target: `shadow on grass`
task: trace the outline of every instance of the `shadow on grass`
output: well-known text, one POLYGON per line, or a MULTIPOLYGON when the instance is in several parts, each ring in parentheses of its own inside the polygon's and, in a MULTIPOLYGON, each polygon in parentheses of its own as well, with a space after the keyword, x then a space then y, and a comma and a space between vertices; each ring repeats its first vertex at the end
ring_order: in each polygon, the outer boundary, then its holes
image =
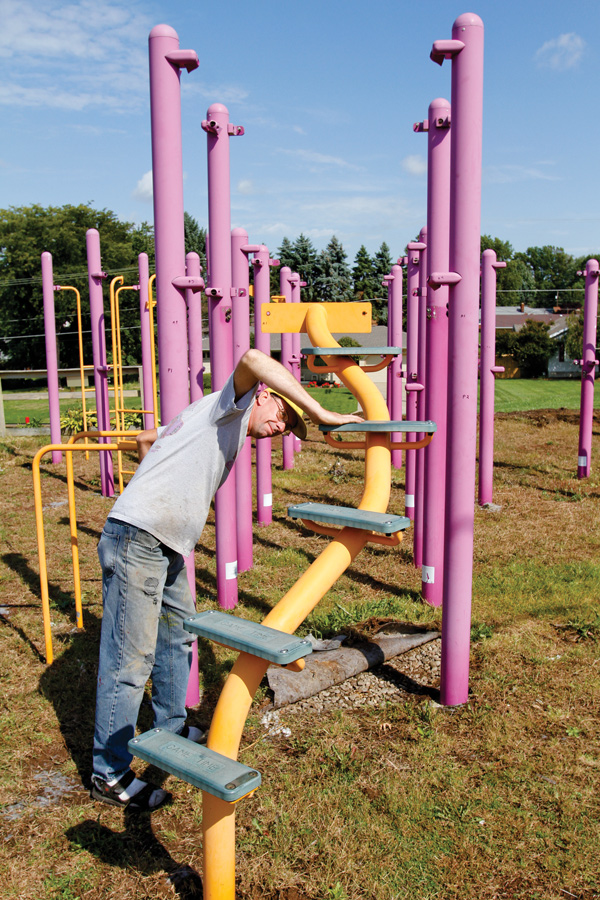
POLYGON ((113 831, 98 821, 87 820, 66 830, 65 834, 72 846, 87 851, 105 864, 125 870, 134 870, 145 876, 162 872, 166 872, 175 894, 185 900, 197 899, 203 897, 202 882, 199 873, 189 866, 177 863, 152 831, 150 814, 130 813, 124 812, 124 830, 120 832, 113 831))

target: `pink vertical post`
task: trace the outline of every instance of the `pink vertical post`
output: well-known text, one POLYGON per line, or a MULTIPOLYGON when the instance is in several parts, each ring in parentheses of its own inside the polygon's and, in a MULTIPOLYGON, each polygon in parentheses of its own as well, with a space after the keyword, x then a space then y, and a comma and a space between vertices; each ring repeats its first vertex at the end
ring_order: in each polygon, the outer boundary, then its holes
POLYGON ((203 377, 204 373, 203 350, 202 295, 204 284, 201 274, 200 258, 196 252, 190 252, 185 256, 186 276, 191 280, 191 286, 185 288, 185 297, 187 308, 187 322, 189 357, 190 401, 194 402, 204 397, 203 377))
MULTIPOLYGON (((437 428, 435 439, 424 451, 424 524, 423 543, 422 596, 430 604, 438 606, 442 603, 443 587, 444 512, 447 418, 448 305, 448 286, 429 280, 427 291, 426 325, 427 333, 427 356, 425 364, 426 394, 424 419, 435 421, 437 428)), ((432 273, 448 273, 449 263, 450 144, 450 103, 441 97, 430 104, 428 114, 428 191, 427 198, 428 244, 428 276, 432 273)))
POLYGON ((599 265, 597 259, 589 259, 586 265, 585 276, 584 324, 583 337, 583 350, 581 384, 580 421, 577 475, 579 479, 586 478, 590 476, 592 440, 593 408, 595 379, 596 355, 599 265))
MULTIPOLYGON (((402 269, 400 265, 396 264, 392 266, 390 274, 385 279, 388 290, 388 345, 402 348, 403 343, 402 310, 402 296, 403 286, 402 269)), ((388 369, 388 390, 387 405, 391 420, 398 421, 403 419, 402 398, 402 352, 399 356, 394 357, 388 369)), ((392 450, 391 456, 394 467, 398 469, 402 467, 402 450, 392 450)), ((394 433, 390 436, 392 441, 402 441, 402 433, 394 433)))
MULTIPOLYGON (((138 257, 139 280, 140 286, 140 316, 141 338, 142 374, 142 405, 144 410, 152 410, 154 401, 152 374, 152 345, 150 332, 149 279, 149 262, 147 253, 140 253, 138 257)), ((158 424, 152 413, 145 413, 143 417, 145 429, 152 429, 158 424)))
MULTIPOLYGON (((418 394, 424 387, 418 383, 418 339, 419 317, 419 254, 425 249, 425 245, 418 242, 410 242, 407 246, 408 253, 407 260, 407 348, 405 389, 406 393, 406 421, 416 421, 418 394)), ((414 520, 415 499, 416 450, 408 450, 405 455, 405 514, 409 519, 414 520)), ((417 436, 413 433, 407 433, 406 441, 415 441, 417 436)))
MULTIPOLYGON (((249 269, 248 255, 254 248, 249 245, 247 232, 241 228, 235 228, 231 233, 232 282, 233 316, 233 366, 235 367, 250 345, 249 269)), ((237 560, 239 572, 245 572, 253 566, 252 498, 252 465, 251 440, 247 438, 234 466, 236 494, 237 560)))
POLYGON ((480 232, 484 30, 481 18, 468 12, 455 20, 451 39, 434 42, 431 58, 440 65, 446 57, 452 59, 451 94, 452 121, 450 243, 449 268, 460 278, 450 287, 448 360, 449 364, 447 470, 442 636, 441 701, 444 705, 460 704, 468 701, 474 521, 474 499, 476 464, 478 338, 479 334, 478 307, 480 252, 480 232))
MULTIPOLYGON (((194 50, 180 50, 178 34, 168 25, 157 25, 149 34, 150 93, 155 241, 158 346, 161 422, 168 423, 190 403, 187 334, 187 311, 184 293, 185 265, 184 216, 181 124, 180 75, 182 67, 190 72, 199 66, 198 58, 194 50)), ((192 666, 186 700, 188 706, 196 705, 199 700, 197 657, 197 643, 194 641, 192 666)), ((195 573, 193 551, 185 560, 191 592, 195 597, 195 573)))
MULTIPOLYGON (((41 254, 43 302, 48 393, 51 443, 60 445, 61 441, 57 344, 56 331, 52 255, 46 251, 41 254)), ((63 455, 61 451, 52 451, 51 459, 53 464, 62 462, 63 455)))
MULTIPOLYGON (((253 262, 254 274, 254 321, 255 347, 270 356, 271 352, 270 341, 271 335, 262 332, 261 325, 262 317, 261 312, 263 304, 270 304, 270 276, 269 271, 270 265, 279 265, 278 260, 269 260, 269 251, 265 245, 260 245, 254 256, 253 262)), ((262 525, 272 524, 272 507, 271 438, 265 438, 256 442, 257 517, 258 523, 262 525)))
MULTIPOLYGON (((207 135, 208 173, 208 230, 209 286, 206 291, 208 299, 212 390, 221 390, 233 370, 233 339, 231 249, 230 176, 230 156, 229 139, 231 135, 243 134, 243 128, 229 124, 229 111, 224 105, 216 103, 211 105, 202 126, 207 135)), ((218 601, 221 607, 228 609, 235 607, 238 599, 235 479, 231 478, 217 492, 215 500, 217 582, 218 601)))
MULTIPOLYGON (((293 374, 293 343, 291 334, 281 333, 281 364, 293 374)), ((288 470, 294 468, 294 435, 289 434, 282 437, 283 463, 283 469, 288 470)), ((285 302, 290 303, 292 299, 292 289, 291 285, 292 273, 289 267, 285 266, 280 269, 280 294, 285 297, 285 302)))
MULTIPOLYGON (((292 341, 292 356, 291 360, 292 368, 292 373, 300 384, 301 380, 301 337, 300 333, 294 333, 291 335, 292 341)), ((297 273, 293 273, 290 280, 291 288, 291 303, 299 303, 301 299, 301 287, 306 286, 306 283, 301 281, 300 277, 297 273)), ((302 442, 294 434, 292 444, 295 452, 301 452, 302 442)))
MULTIPOLYGON (((425 419, 426 367, 427 340, 426 317, 427 271, 427 226, 420 230, 419 243, 425 244, 425 249, 421 250, 419 261, 418 351, 417 362, 417 381, 421 388, 417 395, 417 420, 421 421, 425 419)), ((413 550, 413 560, 415 567, 421 567, 423 560, 424 510, 424 449, 416 450, 415 479, 415 500, 413 550)), ((423 434, 417 434, 417 439, 422 439, 423 434)))
MULTIPOLYGON (((101 263, 99 231, 90 228, 86 233, 87 260, 94 373, 94 382, 98 429, 102 431, 110 430, 110 419, 108 389, 108 371, 106 349, 105 322, 102 282, 105 275, 102 271, 101 263)), ((110 452, 99 453, 100 459, 101 491, 103 496, 110 497, 114 495, 114 479, 112 457, 110 452)), ((100 443, 110 442, 110 438, 100 438, 100 443)))
POLYGON ((497 262, 495 250, 487 249, 482 253, 481 280, 481 327, 480 350, 480 391, 479 414, 479 467, 478 500, 480 506, 491 504, 493 499, 494 417, 495 374, 505 369, 495 366, 496 322, 496 269, 506 267, 506 262, 497 262))

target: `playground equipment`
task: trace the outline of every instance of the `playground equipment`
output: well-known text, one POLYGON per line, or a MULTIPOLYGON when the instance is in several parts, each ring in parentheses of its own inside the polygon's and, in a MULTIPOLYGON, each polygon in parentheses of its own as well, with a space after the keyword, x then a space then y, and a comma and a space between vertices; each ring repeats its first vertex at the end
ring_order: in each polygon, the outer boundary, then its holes
MULTIPOLYGON (((383 283, 387 286, 388 294, 388 341, 391 346, 398 346, 402 349, 403 339, 402 312, 402 291, 403 283, 401 266, 397 264, 391 267, 390 274, 383 279, 383 283)), ((393 358, 388 368, 387 391, 387 405, 391 420, 401 420, 403 415, 402 402, 402 353, 393 358)), ((392 451, 392 465, 396 468, 402 468, 402 452, 396 449, 392 451)), ((397 433, 392 435, 392 441, 398 443, 401 436, 397 433)))
MULTIPOLYGON (((407 247, 408 254, 406 262, 407 272, 407 349, 405 390, 407 395, 406 406, 406 418, 413 421, 418 418, 417 413, 418 393, 423 390, 423 386, 418 379, 418 341, 419 319, 419 279, 420 253, 426 249, 425 244, 418 242, 410 242, 407 247)), ((405 457, 405 511, 410 520, 414 520, 415 502, 416 452, 408 450, 405 457)), ((415 435, 408 435, 408 440, 415 441, 415 435)))
POLYGON ((478 501, 480 506, 491 504, 493 499, 493 458, 494 436, 494 405, 495 375, 504 371, 504 367, 495 365, 496 294, 496 269, 506 267, 506 262, 497 262, 495 250, 489 249, 482 253, 481 282, 481 332, 479 442, 479 472, 478 501))
POLYGON ((426 358, 424 363, 425 377, 424 403, 426 416, 435 420, 438 427, 437 439, 423 459, 422 597, 436 607, 442 603, 443 575, 444 521, 443 501, 446 477, 446 453, 448 346, 448 280, 432 282, 431 273, 448 273, 450 185, 450 104, 441 97, 429 104, 428 119, 422 124, 428 138, 427 229, 427 281, 424 318, 426 358))
MULTIPOLYGON (((417 383, 422 388, 417 392, 416 411, 416 419, 421 420, 424 416, 425 407, 426 375, 426 347, 427 332, 426 325, 427 267, 428 255, 427 244, 428 240, 427 227, 421 229, 418 242, 422 247, 419 253, 418 293, 417 383)), ((423 518, 425 484, 424 479, 424 462, 422 453, 415 453, 415 502, 413 526, 414 530, 413 541, 413 560, 416 567, 422 567, 424 525, 423 518)))
POLYGON ((580 362, 582 367, 581 384, 580 419, 577 475, 579 479, 586 478, 590 476, 592 440, 593 408, 595 379, 595 368, 599 361, 596 358, 599 264, 597 260, 591 258, 586 264, 585 275, 584 321, 583 336, 583 358, 580 362))
MULTIPOLYGON (((313 345, 300 351, 309 357, 309 367, 314 366, 314 356, 322 357, 326 371, 334 372, 356 397, 367 418, 364 424, 321 429, 328 432, 364 432, 365 440, 333 445, 365 449, 365 491, 357 509, 302 503, 289 509, 289 514, 317 532, 331 536, 332 541, 260 625, 220 613, 202 613, 188 619, 185 626, 189 631, 242 651, 224 686, 213 716, 207 748, 178 739, 158 729, 130 740, 129 751, 203 790, 204 869, 203 887, 206 900, 233 900, 235 893, 235 802, 253 792, 260 784, 260 774, 235 762, 244 725, 254 695, 270 661, 281 665, 291 661, 300 668, 311 647, 290 636, 368 542, 396 547, 410 520, 387 512, 391 480, 391 432, 411 430, 427 433, 424 442, 430 441, 436 426, 432 423, 391 421, 382 395, 365 373, 333 339, 331 331, 368 332, 371 327, 371 305, 367 303, 349 304, 278 304, 262 305, 261 325, 264 332, 295 333, 306 332, 313 345)), ((369 348, 369 353, 382 352, 386 359, 375 369, 388 364, 400 348, 369 348)))
POLYGON ((483 22, 476 14, 467 13, 457 17, 452 30, 452 39, 433 42, 431 59, 441 65, 446 58, 452 60, 451 95, 452 123, 450 195, 450 239, 449 268, 454 277, 449 289, 447 466, 446 471, 444 576, 442 632, 441 702, 446 706, 467 702, 468 690, 472 584, 477 413, 477 368, 479 337, 479 308, 481 172, 483 94, 483 22))
POLYGON ((53 654, 48 583, 48 574, 45 545, 40 468, 40 462, 45 454, 59 449, 66 454, 67 486, 75 599, 76 623, 77 628, 83 628, 83 622, 79 568, 79 560, 72 452, 97 452, 101 455, 115 451, 136 450, 136 443, 130 440, 139 432, 123 432, 109 431, 103 432, 82 432, 71 437, 67 444, 50 444, 43 447, 35 454, 32 464, 35 515, 40 574, 40 586, 44 629, 46 662, 49 666, 53 661, 53 654), (93 445, 89 443, 90 438, 111 439, 116 442, 93 445), (86 442, 80 446, 74 443, 81 438, 86 442), (125 441, 118 441, 117 438, 129 438, 125 441))

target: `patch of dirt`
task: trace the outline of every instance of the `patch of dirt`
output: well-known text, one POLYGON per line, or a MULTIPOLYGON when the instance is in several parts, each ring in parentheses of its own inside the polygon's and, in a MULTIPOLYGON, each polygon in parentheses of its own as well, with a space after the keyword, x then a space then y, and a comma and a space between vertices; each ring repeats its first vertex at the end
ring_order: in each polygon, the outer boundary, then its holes
MULTIPOLYGON (((554 424, 558 422, 565 422, 571 424, 578 424, 580 419, 580 414, 579 410, 575 410, 563 408, 557 409, 541 409, 526 411, 503 413, 495 413, 495 420, 511 420, 528 421, 540 427, 554 424)), ((600 427, 600 410, 595 410, 593 416, 593 421, 595 425, 600 427)))

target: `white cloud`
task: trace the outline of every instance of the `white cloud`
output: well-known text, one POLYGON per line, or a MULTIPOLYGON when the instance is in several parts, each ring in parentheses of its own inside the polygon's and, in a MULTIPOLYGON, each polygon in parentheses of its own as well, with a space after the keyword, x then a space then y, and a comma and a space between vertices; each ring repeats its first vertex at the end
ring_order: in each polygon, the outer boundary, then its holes
POLYGON ((505 184, 535 180, 550 181, 552 182, 561 180, 559 176, 542 170, 541 166, 548 166, 553 164, 546 162, 541 162, 536 166, 527 166, 512 164, 489 166, 485 167, 484 172, 484 178, 488 183, 505 184))
POLYGON ((143 202, 152 202, 153 196, 153 188, 152 171, 150 170, 144 174, 137 184, 136 187, 132 193, 132 197, 143 202))
POLYGON ((347 161, 342 158, 304 149, 288 149, 280 148, 275 152, 294 157, 308 164, 320 167, 327 166, 331 166, 344 169, 359 170, 360 167, 347 161))
POLYGON ((401 163, 403 169, 410 174, 420 176, 426 174, 427 170, 427 161, 422 155, 417 154, 406 156, 401 163))
POLYGON ((210 103, 216 102, 226 104, 241 104, 249 95, 249 91, 239 85, 229 84, 212 84, 203 82, 187 81, 182 81, 182 94, 189 96, 199 96, 210 103))
POLYGON ((251 195, 255 192, 253 182, 248 179, 238 181, 237 188, 238 193, 245 195, 251 195))
POLYGON ((562 34, 557 38, 546 42, 536 51, 535 58, 538 66, 551 68, 557 71, 564 71, 573 67, 579 62, 584 52, 586 45, 585 40, 573 32, 562 34))

